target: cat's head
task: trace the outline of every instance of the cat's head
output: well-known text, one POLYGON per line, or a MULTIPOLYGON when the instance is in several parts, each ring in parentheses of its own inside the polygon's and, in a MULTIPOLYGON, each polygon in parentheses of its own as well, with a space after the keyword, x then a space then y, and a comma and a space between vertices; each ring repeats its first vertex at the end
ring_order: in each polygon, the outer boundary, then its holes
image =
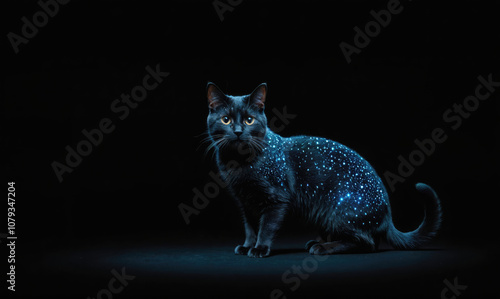
POLYGON ((207 85, 207 94, 209 113, 207 119, 208 133, 212 140, 212 146, 216 147, 220 150, 236 151, 245 152, 249 149, 256 151, 261 151, 264 146, 264 138, 267 128, 267 119, 264 112, 264 107, 266 99, 267 87, 265 83, 260 84, 251 94, 242 96, 233 96, 224 94, 215 84, 209 82, 207 85))

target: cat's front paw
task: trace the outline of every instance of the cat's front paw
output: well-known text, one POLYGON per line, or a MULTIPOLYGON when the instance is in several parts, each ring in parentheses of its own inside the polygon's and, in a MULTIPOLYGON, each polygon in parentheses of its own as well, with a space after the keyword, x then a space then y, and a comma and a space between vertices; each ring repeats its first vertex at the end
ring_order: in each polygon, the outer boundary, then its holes
POLYGON ((250 250, 250 247, 246 247, 242 245, 238 245, 238 247, 237 245, 234 251, 236 255, 247 255, 249 250, 250 250))
POLYGON ((248 257, 255 257, 259 258, 268 257, 270 254, 270 247, 265 245, 259 245, 255 247, 250 249, 248 252, 248 257))

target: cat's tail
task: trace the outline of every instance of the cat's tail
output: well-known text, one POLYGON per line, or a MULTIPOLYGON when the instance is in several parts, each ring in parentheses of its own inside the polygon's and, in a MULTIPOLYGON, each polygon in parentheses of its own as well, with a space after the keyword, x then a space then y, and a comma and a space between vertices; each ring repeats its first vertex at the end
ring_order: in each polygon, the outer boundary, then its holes
POLYGON ((436 235, 441 225, 442 214, 440 201, 434 190, 429 186, 423 183, 417 183, 416 188, 419 192, 425 195, 425 215, 423 220, 419 227, 414 231, 403 233, 396 229, 391 221, 387 232, 386 239, 390 245, 397 249, 415 249, 436 235))

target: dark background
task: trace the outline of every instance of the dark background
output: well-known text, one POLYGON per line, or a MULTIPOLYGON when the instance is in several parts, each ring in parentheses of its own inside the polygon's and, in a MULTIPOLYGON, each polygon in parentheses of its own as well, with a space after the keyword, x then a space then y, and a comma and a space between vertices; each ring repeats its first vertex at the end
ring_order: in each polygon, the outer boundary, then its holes
MULTIPOLYGON (((330 138, 351 147, 368 160, 381 175, 386 171, 397 173, 398 155, 407 157, 416 147, 412 140, 429 138, 433 129, 441 126, 449 138, 390 195, 395 225, 402 230, 412 230, 421 222, 424 206, 412 186, 419 181, 432 185, 441 197, 444 213, 444 228, 435 244, 457 248, 492 248, 497 225, 498 143, 498 91, 487 100, 455 131, 442 119, 443 112, 473 93, 480 75, 499 81, 499 32, 494 9, 484 2, 468 1, 436 4, 430 1, 402 1, 403 11, 394 16, 387 27, 347 63, 339 47, 341 41, 353 44, 354 26, 362 28, 372 17, 369 11, 385 9, 388 1, 244 1, 220 20, 211 1, 75 1, 59 6, 59 12, 15 54, 6 36, 9 31, 21 35, 22 17, 30 19, 40 8, 36 2, 23 2, 3 10, 4 27, 4 77, 2 91, 6 181, 16 181, 16 214, 18 242, 19 290, 35 296, 39 290, 27 289, 44 275, 49 266, 41 266, 55 251, 67 254, 87 248, 137 246, 153 240, 165 246, 184 244, 186 250, 228 243, 230 256, 232 247, 243 241, 243 227, 231 199, 223 191, 186 225, 177 206, 182 203, 192 205, 193 188, 202 189, 211 179, 207 173, 216 167, 202 142, 207 112, 205 90, 207 81, 213 81, 228 94, 249 94, 260 82, 267 82, 269 87, 266 110, 270 119, 273 107, 296 115, 280 134, 284 136, 306 134, 330 138), (84 137, 80 131, 95 129, 102 118, 111 118, 116 127, 60 184, 50 166, 53 161, 64 162, 67 146, 74 148, 84 137), (148 65, 154 67, 171 74, 122 121, 110 109, 111 102, 141 83, 148 65)), ((306 239, 297 236, 313 233, 291 217, 279 235, 305 243, 306 239)), ((64 294, 83 297, 92 293, 72 288, 64 294)), ((192 286, 202 279, 187 275, 181 279, 192 286)), ((51 260, 52 272, 58 273, 59 262, 51 260)), ((485 294, 492 290, 477 287, 474 291, 485 294)), ((476 267, 491 263, 483 260, 476 267)), ((89 290, 100 290, 89 283, 89 290)))

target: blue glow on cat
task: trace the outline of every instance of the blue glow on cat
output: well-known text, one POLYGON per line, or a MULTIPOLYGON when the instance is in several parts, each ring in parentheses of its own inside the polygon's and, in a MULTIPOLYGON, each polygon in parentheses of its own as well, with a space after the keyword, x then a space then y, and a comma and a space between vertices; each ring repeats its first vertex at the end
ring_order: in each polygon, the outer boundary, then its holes
MULTIPOLYGON (((288 191, 290 196, 299 197, 303 200, 308 200, 319 209, 328 210, 333 208, 346 216, 347 223, 354 227, 363 226, 373 219, 377 223, 382 220, 388 209, 388 196, 382 181, 368 162, 355 152, 342 144, 324 138, 304 136, 299 136, 284 138, 268 130, 265 137, 266 145, 256 167, 257 175, 262 176, 268 180, 270 185, 278 185, 282 187, 288 184, 286 177, 287 173, 293 172, 296 182, 300 188, 289 186, 288 191), (324 186, 336 186, 333 190, 324 186), (314 185, 310 185, 309 181, 315 181, 314 185), (365 208, 357 208, 361 204, 365 208)), ((316 216, 309 215, 312 219, 316 216)))

